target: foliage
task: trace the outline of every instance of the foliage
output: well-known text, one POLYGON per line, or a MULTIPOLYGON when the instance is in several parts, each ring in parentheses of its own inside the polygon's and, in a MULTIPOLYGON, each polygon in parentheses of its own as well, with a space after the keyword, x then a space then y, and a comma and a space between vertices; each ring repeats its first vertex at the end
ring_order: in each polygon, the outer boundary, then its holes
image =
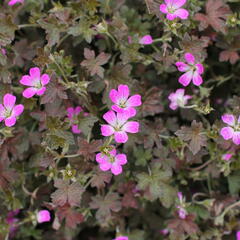
POLYGON ((164 9, 165 0, 21 0, 10 6, 8 0, 0 2, 0 189, 0 239, 46 239, 67 240, 72 239, 111 240, 119 236, 128 236, 129 240, 167 239, 172 240, 206 240, 235 239, 236 231, 240 230, 240 183, 240 126, 237 120, 240 114, 239 82, 240 60, 240 4, 238 0, 189 0, 178 8, 185 9, 177 18, 176 9, 164 9), (115 141, 113 136, 104 135, 102 129, 106 124, 104 114, 115 107, 122 104, 119 87, 128 85, 130 92, 129 97, 137 96, 140 103, 136 104, 137 113, 128 122, 137 128, 128 133, 128 141, 115 141), (21 83, 24 76, 30 74, 28 70, 38 67, 42 75, 49 76, 51 81, 40 85, 42 92, 26 99, 22 94, 27 85, 21 83), (114 168, 114 158, 126 156, 127 160, 119 165, 117 171, 102 171, 105 167, 95 161, 98 153, 105 154, 114 168), (13 107, 8 110, 3 98, 8 93, 16 97, 16 106, 24 106, 24 110, 17 114, 13 107), (41 224, 37 220, 37 213, 44 208, 50 212, 52 221, 41 224), (81 111, 69 116, 67 109, 81 106, 81 111), (115 88, 120 102, 114 102, 110 95, 115 88), (223 114, 230 114, 236 118, 233 124, 223 114), (5 121, 9 116, 14 117, 15 123, 5 121), (175 108, 170 108, 170 94, 175 108), (116 147, 118 153, 112 154, 116 147), (187 80, 185 86, 180 84, 187 80))

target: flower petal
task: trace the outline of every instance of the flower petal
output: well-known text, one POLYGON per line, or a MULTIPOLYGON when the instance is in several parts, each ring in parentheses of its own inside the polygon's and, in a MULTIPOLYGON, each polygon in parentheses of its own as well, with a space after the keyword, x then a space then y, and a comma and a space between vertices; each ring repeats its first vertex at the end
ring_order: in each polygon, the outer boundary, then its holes
POLYGON ((43 86, 48 84, 50 80, 50 78, 48 74, 43 74, 41 77, 41 83, 43 86))
POLYGON ((189 65, 185 64, 187 63, 181 62, 176 62, 175 64, 179 71, 181 72, 185 72, 189 70, 190 69, 189 65))
POLYGON ((176 9, 180 8, 182 6, 186 3, 186 0, 172 0, 172 7, 174 7, 176 9))
POLYGON ((197 64, 195 65, 197 69, 197 71, 200 75, 201 74, 204 72, 204 68, 202 64, 197 64))
POLYGON ((126 111, 119 113, 117 113, 117 120, 118 124, 123 125, 125 123, 126 123, 127 120, 131 117, 132 117, 130 112, 126 111))
POLYGON ((96 155, 96 161, 101 164, 104 164, 108 162, 108 158, 105 154, 99 153, 97 154, 96 155))
POLYGON ((112 89, 109 94, 109 98, 110 98, 112 102, 118 104, 119 102, 119 98, 118 91, 114 89, 112 89))
POLYGON ((167 14, 168 13, 168 9, 166 4, 161 4, 159 9, 160 11, 161 12, 167 14))
POLYGON ((27 86, 34 86, 34 83, 32 78, 28 75, 24 75, 24 77, 23 75, 20 81, 21 84, 27 86))
POLYGON ((175 11, 174 14, 178 17, 182 19, 187 19, 189 15, 189 12, 187 10, 183 9, 179 9, 175 11))
POLYGON ((42 88, 37 90, 36 94, 39 96, 43 95, 45 93, 46 89, 46 87, 42 87, 42 88))
POLYGON ((116 142, 119 143, 126 143, 128 141, 128 137, 126 133, 127 132, 121 131, 116 132, 114 133, 115 139, 116 142))
POLYGON ((238 132, 234 132, 232 139, 233 141, 236 145, 240 145, 240 131, 236 131, 238 132))
POLYGON ((22 94, 25 98, 31 98, 32 97, 37 93, 37 89, 33 87, 31 87, 26 89, 25 89, 22 94))
POLYGON ((115 112, 114 112, 110 110, 111 111, 106 112, 103 116, 103 119, 108 123, 114 126, 116 124, 117 120, 117 118, 115 112))
POLYGON ((73 107, 71 107, 67 108, 68 115, 67 113, 67 115, 69 119, 73 119, 72 118, 75 112, 73 107))
POLYGON ((198 73, 196 70, 193 75, 193 83, 194 85, 199 86, 203 83, 203 79, 202 78, 198 73))
POLYGON ((16 97, 14 95, 10 94, 8 94, 8 93, 4 95, 3 100, 3 105, 6 107, 4 108, 12 109, 15 104, 16 100, 16 97))
POLYGON ((221 129, 220 133, 222 137, 226 140, 228 140, 232 138, 234 134, 234 132, 233 128, 229 127, 225 127, 221 129))
POLYGON ((195 57, 190 53, 186 53, 184 56, 186 61, 191 64, 194 64, 195 60, 195 57))
POLYGON ((170 103, 169 107, 173 110, 175 110, 179 107, 177 103, 173 102, 171 103, 170 103))
POLYGON ((119 165, 115 163, 113 163, 111 167, 111 171, 114 175, 118 175, 122 173, 122 169, 121 165, 119 165))
POLYGON ((117 154, 115 158, 115 161, 117 164, 124 165, 127 163, 127 158, 125 154, 117 154))
POLYGON ((108 136, 112 135, 115 131, 113 127, 109 125, 102 125, 101 128, 101 134, 104 136, 108 136))
POLYGON ((122 130, 130 133, 137 133, 139 130, 139 123, 135 121, 131 121, 129 122, 128 122, 125 124, 124 125, 122 128, 122 130))
POLYGON ((72 132, 76 134, 80 134, 81 132, 81 131, 78 127, 78 125, 74 124, 73 126, 72 124, 71 130, 72 128, 72 132))
POLYGON ((127 85, 123 85, 121 84, 118 86, 118 90, 119 98, 127 100, 127 99, 129 96, 129 87, 127 85))
POLYGON ((24 106, 21 104, 14 106, 12 113, 12 116, 18 117, 17 116, 21 115, 24 109, 24 106))
POLYGON ((104 163, 99 165, 99 166, 102 171, 108 171, 110 168, 111 170, 112 164, 108 162, 104 163))
POLYGON ((153 39, 152 39, 151 35, 146 35, 142 37, 139 41, 140 44, 148 45, 153 43, 153 39))
POLYGON ((235 124, 235 119, 234 115, 230 114, 224 114, 221 118, 223 122, 231 126, 234 126, 235 124))
POLYGON ((31 77, 35 78, 40 79, 40 69, 37 67, 33 67, 35 68, 31 68, 29 71, 31 77))
POLYGON ((186 87, 187 86, 188 86, 192 79, 193 74, 192 71, 189 71, 185 73, 186 74, 181 75, 179 79, 178 78, 179 83, 186 87))
POLYGON ((141 105, 142 104, 141 100, 141 96, 137 94, 132 96, 127 100, 126 105, 129 107, 136 107, 141 105))
POLYGON ((3 113, 5 113, 5 109, 3 105, 1 103, 0 106, 0 122, 5 118, 5 114, 3 113))
POLYGON ((5 124, 7 127, 11 127, 15 125, 16 121, 16 117, 12 116, 10 117, 5 119, 5 124))
POLYGON ((176 18, 178 18, 176 17, 178 16, 173 13, 168 13, 166 16, 168 20, 172 21, 173 20, 176 18))
POLYGON ((74 114, 77 115, 82 111, 82 107, 81 106, 77 106, 74 111, 74 114))

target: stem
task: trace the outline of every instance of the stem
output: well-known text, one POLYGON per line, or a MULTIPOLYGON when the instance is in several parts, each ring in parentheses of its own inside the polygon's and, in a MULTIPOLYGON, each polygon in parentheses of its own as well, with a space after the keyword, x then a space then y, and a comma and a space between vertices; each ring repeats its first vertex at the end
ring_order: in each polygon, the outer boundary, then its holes
POLYGON ((72 158, 80 156, 80 154, 76 153, 78 154, 66 155, 61 158, 72 158))
POLYGON ((38 24, 21 24, 23 25, 18 25, 18 27, 19 29, 31 27, 37 27, 41 28, 42 27, 38 24))
POLYGON ((227 214, 228 211, 235 207, 240 206, 240 201, 236 202, 233 204, 229 206, 224 210, 220 216, 223 217, 227 214))
POLYGON ((53 60, 56 65, 60 71, 63 77, 66 82, 67 84, 68 82, 68 80, 62 68, 61 67, 56 61, 53 55, 51 53, 50 55, 50 59, 53 60))
POLYGON ((158 136, 161 138, 167 139, 171 138, 171 136, 167 136, 159 134, 158 136))
POLYGON ((195 105, 183 106, 181 107, 184 108, 188 109, 197 107, 197 105, 193 104, 195 105))
POLYGON ((194 168, 188 168, 189 170, 194 171, 198 171, 210 164, 213 160, 211 159, 209 160, 203 164, 198 167, 194 168))

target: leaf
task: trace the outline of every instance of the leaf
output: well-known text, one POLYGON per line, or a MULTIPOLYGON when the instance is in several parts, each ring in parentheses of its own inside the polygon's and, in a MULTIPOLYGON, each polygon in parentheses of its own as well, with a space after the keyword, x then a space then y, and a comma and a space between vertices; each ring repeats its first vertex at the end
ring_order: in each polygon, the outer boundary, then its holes
POLYGON ((85 116, 80 114, 78 119, 79 121, 78 126, 81 131, 82 131, 85 136, 88 136, 91 132, 94 125, 98 120, 98 118, 92 115, 85 116))
POLYGON ((105 187, 108 182, 109 184, 112 178, 112 174, 109 172, 104 172, 100 170, 98 170, 94 175, 91 180, 91 187, 98 187, 96 188, 100 189, 105 187))
POLYGON ((56 81, 55 77, 51 78, 50 82, 47 86, 47 90, 46 91, 41 99, 41 104, 51 103, 55 101, 57 98, 64 99, 68 99, 68 97, 65 91, 64 91, 65 89, 61 84, 56 81))
POLYGON ((231 195, 238 195, 238 194, 240 190, 240 174, 237 175, 237 174, 233 175, 228 176, 228 185, 229 191, 231 195))
POLYGON ((137 188, 138 188, 145 191, 144 196, 148 199, 152 201, 156 200, 158 197, 162 203, 164 207, 168 208, 174 203, 176 196, 176 190, 170 185, 172 173, 169 169, 165 170, 157 168, 159 167, 154 167, 150 175, 146 173, 143 173, 137 174, 138 183, 137 188), (148 190, 150 195, 149 197, 148 195, 148 190))
POLYGON ((78 143, 79 147, 78 153, 84 156, 86 160, 94 160, 95 158, 95 153, 100 150, 99 149, 102 144, 102 141, 100 140, 94 140, 89 143, 84 139, 78 139, 78 143))
POLYGON ((186 233, 190 235, 195 233, 199 231, 198 227, 194 222, 194 215, 189 214, 185 219, 177 218, 173 219, 168 222, 167 228, 173 230, 175 234, 182 236, 185 232, 186 233))
POLYGON ((98 220, 105 219, 110 216, 111 216, 111 211, 115 212, 119 212, 121 209, 121 203, 119 195, 116 193, 109 192, 106 196, 101 196, 99 195, 92 197, 92 201, 90 203, 90 207, 93 209, 98 209, 96 215, 96 216, 98 220))
POLYGON ((135 164, 137 166, 146 166, 147 162, 152 159, 152 152, 151 154, 152 150, 150 149, 144 150, 143 148, 139 147, 138 148, 134 148, 134 155, 136 159, 135 164))
POLYGON ((207 142, 207 139, 204 132, 202 127, 202 123, 197 123, 196 120, 194 120, 191 125, 191 127, 181 127, 181 130, 178 130, 175 134, 183 141, 189 142, 189 148, 190 150, 194 155, 199 152, 202 146, 206 146, 207 142))
POLYGON ((82 66, 86 67, 88 71, 89 71, 91 76, 97 75, 102 78, 104 77, 104 68, 100 67, 103 65, 107 63, 111 56, 110 54, 105 54, 104 52, 100 53, 95 59, 95 53, 94 51, 87 48, 84 48, 84 57, 87 59, 81 62, 81 66, 82 66))
POLYGON ((143 97, 143 103, 141 107, 141 111, 143 116, 153 116, 163 111, 163 105, 161 101, 161 96, 162 92, 159 88, 155 87, 153 87, 147 91, 143 97))
POLYGON ((4 189, 8 188, 9 187, 11 182, 13 182, 16 178, 17 180, 17 173, 13 170, 9 168, 9 164, 6 164, 6 160, 4 163, 1 159, 0 164, 0 187, 4 189))
POLYGON ((76 228, 77 224, 79 224, 83 222, 84 220, 84 218, 82 214, 73 209, 67 205, 64 205, 64 206, 57 209, 57 216, 59 217, 60 221, 63 221, 64 218, 66 222, 66 226, 73 229, 76 228))
POLYGON ((15 35, 15 30, 17 30, 17 26, 14 24, 13 19, 11 15, 6 15, 2 13, 0 15, 1 22, 0 20, 0 46, 6 46, 6 45, 11 43, 14 39, 15 35))
POLYGON ((231 11, 228 5, 223 2, 222 0, 208 0, 206 4, 206 15, 201 13, 197 13, 194 18, 198 21, 200 21, 200 29, 204 29, 208 27, 209 25, 213 27, 213 29, 217 31, 218 32, 226 33, 226 20, 228 15, 231 14, 231 11))
POLYGON ((231 50, 225 50, 221 52, 219 57, 219 61, 222 62, 226 61, 230 61, 231 64, 235 64, 239 59, 240 57, 237 51, 231 50))
POLYGON ((70 184, 69 181, 65 181, 61 179, 56 179, 54 183, 54 186, 58 189, 53 193, 51 195, 52 200, 55 205, 62 206, 68 203, 71 206, 79 206, 83 191, 83 188, 79 183, 75 182, 70 184))

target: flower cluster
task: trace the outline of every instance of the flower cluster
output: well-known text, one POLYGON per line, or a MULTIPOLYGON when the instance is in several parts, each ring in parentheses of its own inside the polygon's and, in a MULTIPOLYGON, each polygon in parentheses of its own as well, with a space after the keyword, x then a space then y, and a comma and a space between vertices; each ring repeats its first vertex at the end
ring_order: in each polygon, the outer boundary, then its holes
POLYGON ((220 131, 221 136, 226 140, 228 140, 232 139, 233 143, 237 145, 239 145, 240 143, 240 115, 236 121, 236 119, 234 115, 230 114, 224 114, 222 117, 222 121, 228 125, 227 127, 223 127, 220 131))
MULTIPOLYGON (((70 122, 71 126, 71 128, 72 132, 76 134, 80 134, 81 132, 81 131, 78 126, 78 116, 83 110, 81 106, 78 106, 74 108, 72 107, 67 108, 67 117, 70 122)), ((86 116, 89 114, 84 112, 83 115, 86 116)))
MULTIPOLYGON (((46 89, 45 85, 47 85, 50 80, 50 78, 48 74, 44 74, 41 76, 39 68, 31 68, 30 71, 30 77, 29 75, 25 75, 21 78, 20 83, 27 86, 31 86, 30 87, 24 90, 22 94, 25 98, 29 98, 35 95, 43 95, 46 89)), ((4 120, 6 127, 11 127, 15 125, 17 119, 22 113, 25 107, 21 104, 15 105, 16 101, 16 96, 13 95, 9 93, 8 93, 4 95, 2 104, 0 104, 0 122, 4 120)))
POLYGON ((37 222, 40 223, 49 222, 51 219, 50 212, 47 210, 40 210, 37 214, 37 222))
POLYGON ((139 130, 139 123, 136 121, 129 121, 130 118, 136 116, 136 107, 141 105, 141 96, 137 94, 129 97, 129 87, 126 85, 119 85, 117 90, 113 89, 109 92, 109 97, 113 103, 110 110, 103 115, 103 119, 109 124, 103 124, 101 127, 101 131, 102 135, 106 137, 110 137, 110 141, 108 141, 108 145, 104 147, 102 151, 96 155, 96 160, 99 164, 101 170, 106 171, 110 170, 115 175, 119 175, 122 171, 122 165, 127 164, 127 158, 125 154, 117 154, 116 150, 113 146, 109 146, 109 145, 113 137, 117 143, 126 143, 128 140, 128 133, 137 133, 139 130))
POLYGON ((171 21, 175 19, 176 18, 187 19, 189 15, 188 11, 182 8, 181 8, 186 2, 186 0, 165 0, 165 3, 160 5, 160 11, 165 14, 166 14, 167 19, 171 21))
POLYGON ((12 6, 18 3, 22 3, 23 5, 24 1, 25 0, 10 0, 8 3, 9 6, 12 6))

